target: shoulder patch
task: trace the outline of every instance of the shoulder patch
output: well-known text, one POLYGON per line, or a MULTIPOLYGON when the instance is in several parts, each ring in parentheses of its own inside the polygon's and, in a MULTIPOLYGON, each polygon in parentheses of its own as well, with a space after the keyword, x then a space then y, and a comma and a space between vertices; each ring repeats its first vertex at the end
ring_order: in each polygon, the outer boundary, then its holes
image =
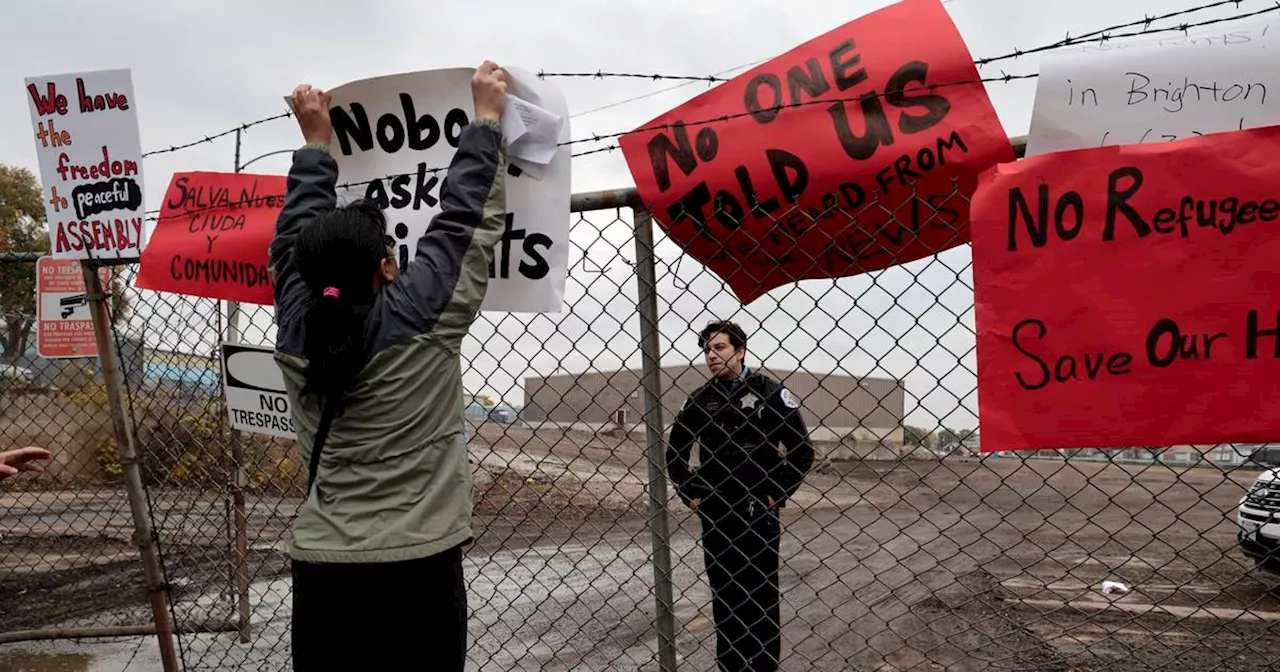
POLYGON ((780 391, 780 397, 785 407, 795 409, 800 407, 800 403, 789 389, 783 386, 780 391))

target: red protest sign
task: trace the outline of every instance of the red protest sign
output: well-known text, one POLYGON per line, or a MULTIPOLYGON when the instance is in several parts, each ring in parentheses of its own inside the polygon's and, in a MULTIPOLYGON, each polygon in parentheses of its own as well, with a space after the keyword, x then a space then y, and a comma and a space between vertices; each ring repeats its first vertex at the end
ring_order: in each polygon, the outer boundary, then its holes
POLYGON ((1280 387, 1280 265, 1280 198, 1269 166, 1280 147, 1280 126, 1173 142, 1110 147, 1044 155, 1000 166, 985 177, 973 200, 973 257, 976 305, 979 407, 984 451, 1044 448, 1127 447, 1272 441, 1280 437, 1280 417, 1273 404, 1280 387))
POLYGON ((268 250, 283 203, 286 178, 282 176, 207 172, 176 173, 166 193, 157 226, 141 257, 137 283, 140 288, 225 300, 268 305, 273 303, 272 286, 268 271, 268 250))
POLYGON ((620 142, 640 195, 672 239, 725 280, 745 304, 776 287, 801 279, 854 275, 922 258, 968 241, 968 196, 976 186, 978 171, 1015 157, 963 40, 938 0, 906 0, 848 23, 687 102, 623 137, 620 142))

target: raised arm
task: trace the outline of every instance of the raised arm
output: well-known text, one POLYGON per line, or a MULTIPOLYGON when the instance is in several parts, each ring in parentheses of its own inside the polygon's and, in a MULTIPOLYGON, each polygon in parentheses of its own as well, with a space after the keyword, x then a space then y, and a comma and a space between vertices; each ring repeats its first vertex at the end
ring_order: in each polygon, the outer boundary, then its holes
POLYGON ((338 166, 328 150, 332 132, 329 116, 330 97, 322 91, 302 84, 295 89, 292 97, 297 118, 306 144, 294 152, 292 165, 287 178, 284 204, 277 221, 275 234, 269 248, 269 258, 276 308, 287 308, 301 297, 305 297, 306 291, 297 273, 293 255, 293 248, 300 229, 320 212, 336 206, 336 184, 338 176, 338 166))
POLYGON ((776 505, 782 505, 792 496, 802 483, 814 460, 814 448, 798 400, 786 387, 780 387, 777 393, 771 395, 770 403, 779 415, 780 422, 776 424, 770 441, 771 445, 781 444, 785 449, 785 457, 770 474, 772 497, 776 505))
POLYGON ((397 289, 413 307, 419 318, 419 329, 452 344, 459 344, 479 311, 488 288, 490 264, 505 227, 507 214, 505 182, 507 150, 500 128, 500 117, 505 106, 506 74, 494 64, 487 61, 475 72, 472 82, 476 118, 461 132, 459 143, 441 188, 441 209, 418 241, 415 257, 403 274, 397 289))

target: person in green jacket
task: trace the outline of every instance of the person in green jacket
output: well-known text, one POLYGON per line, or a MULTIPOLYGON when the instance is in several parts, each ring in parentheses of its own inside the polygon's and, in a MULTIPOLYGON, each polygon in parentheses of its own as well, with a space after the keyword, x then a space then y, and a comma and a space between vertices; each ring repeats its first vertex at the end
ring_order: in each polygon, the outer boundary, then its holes
POLYGON ((303 84, 294 91, 293 103, 306 144, 294 153, 282 210, 269 251, 278 331, 275 358, 283 373, 299 442, 309 467, 308 494, 292 527, 293 618, 291 635, 295 670, 402 669, 462 670, 465 662, 467 608, 461 549, 472 540, 472 473, 464 439, 460 345, 481 308, 489 281, 489 266, 505 225, 507 149, 500 127, 508 76, 487 60, 471 79, 476 117, 463 130, 441 190, 441 210, 417 243, 416 257, 401 273, 387 239, 385 214, 367 199, 341 206, 336 203, 337 164, 328 151, 333 135, 327 93, 303 84))

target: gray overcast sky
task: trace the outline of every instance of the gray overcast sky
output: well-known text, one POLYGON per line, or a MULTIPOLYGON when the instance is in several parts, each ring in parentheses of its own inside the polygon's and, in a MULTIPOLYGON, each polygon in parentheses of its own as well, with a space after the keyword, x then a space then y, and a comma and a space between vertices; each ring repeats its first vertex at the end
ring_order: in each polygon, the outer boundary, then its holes
MULTIPOLYGON (((26 76, 111 68, 131 68, 144 150, 168 147, 283 111, 282 97, 299 81, 330 88, 351 80, 405 71, 477 64, 485 58, 535 71, 611 71, 698 75, 720 72, 775 55, 889 2, 869 0, 698 0, 560 0, 538 3, 492 0, 470 3, 369 1, 357 4, 308 0, 102 3, 48 0, 9 4, 0 34, 9 56, 0 63, 0 79, 9 93, 0 102, 0 162, 38 170, 22 83, 26 76)), ((801 364, 814 371, 859 375, 891 375, 907 379, 909 420, 920 425, 976 426, 972 297, 967 247, 874 275, 780 288, 744 310, 716 279, 662 240, 659 273, 667 298, 660 302, 665 363, 699 357, 689 329, 714 317, 732 317, 758 330, 751 348, 775 368, 801 364)), ((467 383, 518 404, 523 399, 518 380, 529 372, 639 365, 634 279, 623 261, 633 259, 629 219, 599 211, 576 223, 564 314, 533 316, 484 315, 467 350, 474 364, 467 383), (528 332, 513 344, 492 332, 495 324, 528 332), (604 273, 586 271, 584 253, 608 268, 604 273)), ((946 4, 975 58, 1011 52, 1150 15, 1206 4, 1203 0, 950 0, 946 4)), ((693 84, 572 119, 574 138, 629 130, 704 90, 707 84, 693 84)), ((229 139, 147 159, 145 166, 148 208, 156 208, 172 171, 232 169, 233 143, 229 139)), ((667 81, 558 79, 574 114, 672 87, 667 81)), ((575 192, 633 185, 620 151, 575 159, 573 179, 575 192)), ((150 339, 192 348, 202 333, 206 352, 213 342, 203 319, 179 310, 154 314, 150 339), (192 325, 180 337, 176 317, 192 325)), ((988 86, 1009 135, 1027 132, 1035 80, 988 86)), ((245 158, 298 145, 301 139, 291 119, 256 127, 245 136, 245 158)), ((999 63, 983 74, 1036 72, 1037 56, 999 63)), ((1271 2, 1243 0, 1239 6, 1194 15, 1197 20, 1261 9, 1271 2)), ((288 155, 264 159, 251 172, 284 173, 288 155)), ((245 337, 260 340, 269 321, 260 315, 245 337)))

